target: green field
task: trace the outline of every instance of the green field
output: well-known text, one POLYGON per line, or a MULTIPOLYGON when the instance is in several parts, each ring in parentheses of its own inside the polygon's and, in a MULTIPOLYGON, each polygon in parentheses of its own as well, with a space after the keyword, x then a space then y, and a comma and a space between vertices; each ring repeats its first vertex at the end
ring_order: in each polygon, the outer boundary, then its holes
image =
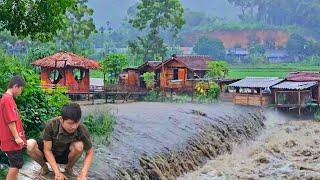
MULTIPOLYGON (((272 64, 250 65, 230 65, 230 68, 228 78, 234 78, 255 77, 282 77, 280 78, 286 77, 289 72, 302 71, 307 71, 320 72, 320 66, 302 64, 294 63, 285 63, 281 64, 272 64)), ((92 70, 91 72, 90 70, 90 77, 99 78, 103 78, 103 73, 100 71, 96 70, 92 70)))
POLYGON ((320 66, 307 65, 303 64, 291 63, 287 63, 285 64, 272 64, 252 65, 239 65, 235 66, 235 65, 230 66, 230 68, 228 78, 235 78, 254 77, 286 77, 288 73, 298 71, 308 71, 319 72, 320 70, 320 66))

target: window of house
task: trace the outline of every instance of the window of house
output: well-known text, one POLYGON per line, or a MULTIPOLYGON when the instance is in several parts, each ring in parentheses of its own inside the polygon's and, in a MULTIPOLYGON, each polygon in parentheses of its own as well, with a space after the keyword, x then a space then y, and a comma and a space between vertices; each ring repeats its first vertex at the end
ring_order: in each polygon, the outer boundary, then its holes
POLYGON ((187 79, 194 79, 194 73, 192 71, 188 70, 187 71, 187 79))
POLYGON ((58 84, 59 81, 63 78, 62 75, 59 70, 56 69, 52 70, 49 74, 49 80, 50 80, 52 84, 58 84))
POLYGON ((178 69, 174 69, 173 72, 173 80, 178 80, 178 69))
POLYGON ((75 68, 73 71, 73 75, 75 80, 79 82, 85 77, 85 71, 81 69, 75 68))

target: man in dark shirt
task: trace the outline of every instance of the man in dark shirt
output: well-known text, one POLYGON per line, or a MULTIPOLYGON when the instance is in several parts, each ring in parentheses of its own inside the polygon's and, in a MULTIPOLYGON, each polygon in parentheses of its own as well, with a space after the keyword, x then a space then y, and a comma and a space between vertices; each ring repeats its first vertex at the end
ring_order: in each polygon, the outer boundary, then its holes
POLYGON ((56 180, 62 180, 67 179, 65 175, 61 173, 57 163, 62 164, 66 164, 65 172, 68 174, 72 174, 73 167, 78 160, 81 156, 84 149, 86 152, 86 154, 81 172, 78 176, 78 180, 83 180, 87 178, 88 172, 92 162, 94 151, 93 153, 92 141, 89 133, 87 129, 84 125, 80 123, 81 113, 81 109, 79 105, 75 103, 71 103, 66 105, 62 108, 61 116, 52 119, 47 122, 44 130, 42 136, 43 141, 37 143, 34 139, 29 139, 27 142, 28 155, 41 165, 41 174, 45 174, 48 173, 48 167, 46 161, 49 163, 51 167, 54 172, 56 180))

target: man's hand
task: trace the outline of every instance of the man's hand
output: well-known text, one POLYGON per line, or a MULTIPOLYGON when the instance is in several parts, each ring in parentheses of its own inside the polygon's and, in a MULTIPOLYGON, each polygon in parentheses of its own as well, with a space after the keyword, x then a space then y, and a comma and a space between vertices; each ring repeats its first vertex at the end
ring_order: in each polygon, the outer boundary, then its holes
POLYGON ((60 173, 56 173, 55 176, 55 180, 68 180, 68 179, 63 173, 59 172, 60 173))
POLYGON ((19 145, 24 145, 24 141, 19 137, 16 137, 18 138, 15 138, 15 142, 19 145))
POLYGON ((81 172, 80 173, 77 178, 77 180, 87 180, 87 175, 85 173, 81 172))

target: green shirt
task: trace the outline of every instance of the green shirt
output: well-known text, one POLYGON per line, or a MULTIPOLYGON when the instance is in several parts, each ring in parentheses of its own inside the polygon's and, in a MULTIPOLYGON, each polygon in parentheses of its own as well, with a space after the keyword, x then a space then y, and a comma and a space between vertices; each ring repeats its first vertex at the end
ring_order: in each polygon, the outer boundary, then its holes
POLYGON ((70 134, 63 129, 60 122, 61 117, 57 117, 50 120, 46 123, 46 126, 42 134, 42 139, 46 141, 52 141, 52 150, 53 154, 58 155, 62 155, 68 151, 71 143, 79 141, 82 141, 84 145, 84 150, 87 151, 92 148, 92 141, 88 129, 81 123, 75 133, 70 134))

